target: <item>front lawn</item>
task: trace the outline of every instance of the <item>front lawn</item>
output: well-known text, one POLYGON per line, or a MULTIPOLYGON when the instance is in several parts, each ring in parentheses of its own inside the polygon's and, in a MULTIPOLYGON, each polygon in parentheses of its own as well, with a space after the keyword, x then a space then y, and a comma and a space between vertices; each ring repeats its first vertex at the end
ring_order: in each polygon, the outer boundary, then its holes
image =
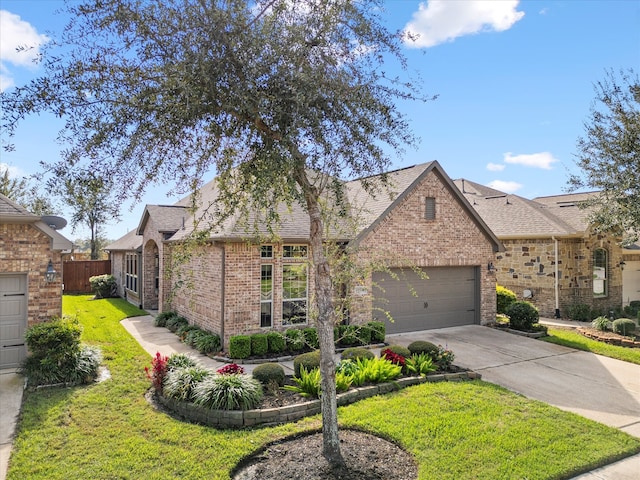
MULTIPOLYGON (((239 460, 271 441, 320 427, 319 415, 282 426, 239 430, 221 430, 182 422, 155 410, 143 397, 150 385, 142 370, 152 359, 118 322, 125 317, 143 313, 120 299, 91 300, 91 296, 64 296, 65 313, 77 315, 84 327, 83 342, 101 346, 111 379, 86 387, 43 389, 25 392, 24 405, 8 474, 9 479, 165 479, 169 478, 206 479, 226 479, 239 460)), ((520 396, 488 383, 474 382, 424 384, 380 397, 374 397, 340 409, 341 426, 363 429, 396 441, 415 456, 421 479, 501 479, 524 478, 533 479, 570 478, 576 474, 640 451, 640 440, 603 425, 520 396)))
POLYGON ((552 343, 609 357, 640 365, 640 349, 613 345, 588 338, 572 330, 564 329, 557 329, 549 328, 548 331, 549 336, 540 339, 552 343))

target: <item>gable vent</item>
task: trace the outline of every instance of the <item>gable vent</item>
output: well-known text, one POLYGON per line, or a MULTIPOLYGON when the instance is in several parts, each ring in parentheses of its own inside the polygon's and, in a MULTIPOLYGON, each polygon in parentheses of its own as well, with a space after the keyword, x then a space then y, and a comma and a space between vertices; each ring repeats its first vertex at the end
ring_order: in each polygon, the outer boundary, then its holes
POLYGON ((428 220, 435 220, 436 216, 436 205, 435 198, 433 197, 426 197, 425 200, 425 219, 428 220))

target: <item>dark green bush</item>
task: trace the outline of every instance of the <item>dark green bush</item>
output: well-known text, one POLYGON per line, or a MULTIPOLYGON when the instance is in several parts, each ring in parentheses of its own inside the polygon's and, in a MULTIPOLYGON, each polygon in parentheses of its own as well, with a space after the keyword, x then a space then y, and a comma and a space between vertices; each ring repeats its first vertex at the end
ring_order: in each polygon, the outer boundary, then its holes
POLYGON ((167 319, 166 324, 166 328, 175 333, 179 328, 183 327, 188 325, 188 321, 185 317, 176 315, 167 319))
POLYGON ((295 357, 293 362, 294 366, 294 372, 296 377, 300 377, 300 367, 304 366, 307 371, 310 371, 320 366, 320 353, 317 349, 315 351, 304 353, 295 357))
POLYGON ((265 355, 268 351, 268 340, 266 334, 261 333, 251 334, 251 351, 252 355, 259 356, 265 355))
POLYGON ((253 377, 259 381, 264 385, 267 385, 271 382, 275 382, 280 386, 284 386, 285 374, 284 369, 280 364, 270 362, 261 364, 255 367, 252 373, 253 377))
POLYGON ((298 352, 304 349, 305 345, 305 340, 303 331, 299 329, 290 328, 285 331, 286 342, 288 350, 292 352, 298 352))
POLYGON ((339 344, 342 338, 347 327, 347 325, 341 324, 334 326, 334 343, 339 344))
POLYGON ((410 357, 412 355, 411 354, 410 350, 406 347, 399 345, 390 345, 386 347, 386 348, 394 353, 402 356, 406 358, 410 357))
POLYGON ((360 358, 374 358, 375 354, 368 349, 360 347, 352 347, 344 350, 341 355, 341 360, 354 360, 360 358))
POLYGON ((251 337, 248 335, 238 335, 230 337, 229 346, 229 354, 231 358, 236 359, 243 359, 248 358, 251 354, 251 337))
POLYGON ((386 328, 384 322, 376 321, 372 321, 367 324, 371 329, 372 332, 371 337, 371 341, 374 343, 381 343, 385 341, 386 333, 386 328))
POLYGON ((630 335, 634 333, 636 329, 636 325, 635 321, 630 319, 624 318, 620 318, 613 321, 612 326, 613 332, 622 335, 626 336, 630 335))
POLYGON ((572 304, 567 309, 567 313, 568 317, 572 320, 579 321, 589 321, 592 319, 591 310, 589 305, 583 304, 572 304))
POLYGON ((199 329, 194 329, 189 331, 186 335, 184 341, 184 343, 192 347, 195 347, 197 339, 202 336, 208 335, 206 331, 199 329))
POLYGON ((522 331, 531 331, 533 324, 538 322, 539 318, 539 314, 537 308, 529 302, 523 301, 518 301, 511 304, 508 308, 506 314, 509 318, 509 324, 511 329, 522 331))
POLYGON ((432 357, 436 354, 438 350, 438 346, 430 342, 426 341, 415 341, 408 345, 408 349, 412 355, 418 355, 424 353, 432 357))
POLYGON ((22 365, 22 372, 28 377, 31 384, 36 385, 64 383, 73 384, 87 383, 93 380, 97 375, 101 359, 100 349, 80 345, 81 328, 77 320, 65 317, 37 324, 27 329, 25 339, 30 353, 22 365))
POLYGON ((361 344, 358 335, 358 329, 359 331, 358 325, 347 325, 344 329, 341 339, 339 340, 339 344, 343 346, 355 346, 361 344))
POLYGON ((103 274, 105 275, 91 276, 89 280, 91 288, 97 299, 106 298, 112 298, 117 296, 117 287, 116 280, 114 276, 109 274, 103 274))
POLYGON ((624 315, 628 318, 637 318, 640 313, 640 301, 635 300, 637 301, 631 301, 628 305, 623 308, 624 315))
POLYGON ((286 340, 284 336, 278 332, 269 332, 265 335, 267 335, 268 347, 268 351, 271 353, 279 353, 283 352, 286 348, 286 340))
POLYGON ((302 329, 306 345, 311 349, 315 349, 319 348, 319 343, 318 336, 316 328, 312 327, 308 327, 306 328, 302 329))
POLYGON ((160 312, 154 319, 155 326, 162 327, 166 327, 166 324, 169 319, 173 317, 177 317, 178 316, 176 312, 170 311, 160 312))
POLYGON ((185 340, 189 332, 201 329, 198 326, 194 325, 190 325, 186 324, 188 325, 183 325, 179 326, 175 333, 179 337, 181 341, 185 342, 185 340))
POLYGON ((199 352, 204 354, 211 353, 219 352, 221 349, 221 340, 218 334, 204 331, 203 334, 197 335, 194 339, 193 345, 199 352))
POLYGON ((505 314, 509 306, 517 300, 516 294, 509 289, 500 285, 496 285, 497 305, 497 314, 505 314))
POLYGON ((370 345, 372 337, 372 331, 371 327, 367 324, 363 325, 357 325, 357 331, 358 341, 360 345, 370 345))

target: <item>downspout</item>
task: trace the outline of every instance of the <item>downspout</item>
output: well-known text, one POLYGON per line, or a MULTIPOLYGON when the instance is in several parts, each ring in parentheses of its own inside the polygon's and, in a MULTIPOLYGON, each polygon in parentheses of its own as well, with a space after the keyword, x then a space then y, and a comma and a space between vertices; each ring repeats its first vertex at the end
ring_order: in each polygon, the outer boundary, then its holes
POLYGON ((552 239, 554 242, 554 250, 555 258, 554 279, 555 301, 555 318, 560 318, 559 299, 559 289, 558 266, 558 240, 552 235, 552 239))
POLYGON ((226 299, 225 294, 226 263, 226 251, 224 247, 222 247, 221 264, 221 322, 220 331, 221 343, 224 350, 224 346, 225 314, 225 303, 226 299))

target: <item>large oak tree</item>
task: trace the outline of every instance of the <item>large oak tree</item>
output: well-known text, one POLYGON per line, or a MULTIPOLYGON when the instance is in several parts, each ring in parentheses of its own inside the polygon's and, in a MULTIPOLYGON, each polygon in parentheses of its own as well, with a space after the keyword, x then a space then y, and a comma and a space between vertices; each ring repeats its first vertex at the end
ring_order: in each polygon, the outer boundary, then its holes
POLYGON ((343 464, 338 436, 333 335, 334 313, 330 263, 323 247, 323 197, 330 194, 334 206, 344 201, 340 181, 384 172, 390 166, 390 158, 415 141, 397 104, 403 100, 422 99, 419 91, 409 81, 387 75, 385 67, 390 61, 404 68, 401 32, 390 32, 381 21, 382 2, 375 0, 162 0, 97 0, 69 4, 68 12, 71 19, 61 38, 62 51, 45 51, 46 74, 27 85, 3 94, 3 127, 11 132, 25 116, 47 110, 64 118, 67 125, 61 137, 68 142, 61 168, 72 168, 88 162, 92 171, 124 187, 118 194, 138 197, 154 181, 196 191, 206 172, 216 172, 220 195, 213 208, 218 221, 240 210, 263 212, 266 221, 278 223, 278 205, 300 203, 309 215, 314 292, 311 310, 316 318, 320 342, 322 379, 323 455, 335 465, 343 464))

